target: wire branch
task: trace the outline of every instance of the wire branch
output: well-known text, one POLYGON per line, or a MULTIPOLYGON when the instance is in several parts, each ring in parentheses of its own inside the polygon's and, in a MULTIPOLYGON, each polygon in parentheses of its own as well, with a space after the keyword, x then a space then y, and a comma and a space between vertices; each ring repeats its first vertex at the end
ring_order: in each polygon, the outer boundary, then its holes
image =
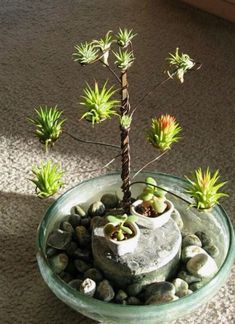
MULTIPOLYGON (((162 190, 180 199, 186 203, 190 205, 191 205, 191 202, 187 200, 175 193, 169 190, 164 188, 157 185, 154 185, 152 184, 150 185, 154 187, 162 190)), ((129 185, 131 186, 137 184, 145 184, 147 185, 148 183, 144 181, 135 181, 137 182, 133 182, 129 185)))
POLYGON ((120 84, 121 84, 121 80, 114 70, 107 64, 104 62, 100 60, 101 63, 107 67, 112 74, 113 74, 120 84))
POLYGON ((133 180, 140 172, 151 164, 158 160, 159 159, 163 156, 168 152, 168 151, 169 150, 165 151, 161 154, 152 160, 147 163, 136 172, 132 178, 133 180))
POLYGON ((110 147, 117 149, 121 150, 120 149, 120 146, 113 144, 103 142, 99 142, 88 140, 82 139, 71 134, 65 131, 64 132, 65 134, 69 136, 75 140, 80 142, 83 143, 92 144, 99 145, 103 146, 110 147))
POLYGON ((113 158, 107 163, 103 166, 101 168, 86 170, 79 173, 84 173, 97 172, 102 170, 106 168, 112 163, 119 157, 122 155, 120 154, 117 155, 113 158))

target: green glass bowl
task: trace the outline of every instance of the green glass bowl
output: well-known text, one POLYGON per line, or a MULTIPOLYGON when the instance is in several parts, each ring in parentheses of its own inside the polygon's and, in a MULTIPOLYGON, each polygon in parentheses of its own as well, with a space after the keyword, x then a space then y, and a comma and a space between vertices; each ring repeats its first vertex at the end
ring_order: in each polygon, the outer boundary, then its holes
MULTIPOLYGON (((212 238, 214 242, 218 247, 221 255, 216 260, 219 270, 213 279, 203 287, 192 294, 179 299, 175 301, 159 305, 136 306, 128 305, 122 305, 104 302, 84 295, 75 290, 65 283, 52 271, 45 255, 46 243, 48 235, 59 223, 63 216, 69 213, 72 207, 77 204, 88 204, 98 199, 105 193, 116 192, 121 198, 120 184, 121 186, 120 174, 116 173, 95 178, 81 183, 64 194, 49 207, 39 226, 37 236, 37 260, 41 274, 46 283, 58 298, 78 312, 88 317, 101 322, 108 323, 161 323, 167 321, 174 320, 193 311, 201 305, 207 303, 218 291, 225 282, 228 277, 234 261, 235 253, 235 245, 233 228, 227 214, 221 206, 216 206, 211 213, 212 215, 205 213, 200 213, 195 208, 187 209, 186 204, 177 198, 172 197, 170 198, 181 214, 187 229, 193 232, 199 230, 205 230, 212 238)), ((184 192, 185 181, 177 177, 165 174, 153 172, 146 172, 139 175, 135 181, 143 181, 148 176, 156 178, 159 185, 163 186, 183 197, 188 199, 184 192)), ((132 196, 136 197, 143 187, 140 183, 132 186, 132 196)))

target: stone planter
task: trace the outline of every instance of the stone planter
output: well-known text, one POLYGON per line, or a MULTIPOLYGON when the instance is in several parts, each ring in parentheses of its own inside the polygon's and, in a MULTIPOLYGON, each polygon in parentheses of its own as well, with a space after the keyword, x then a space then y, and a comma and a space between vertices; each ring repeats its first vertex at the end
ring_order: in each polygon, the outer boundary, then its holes
MULTIPOLYGON (((193 293, 175 301, 159 305, 144 305, 138 306, 109 303, 87 296, 74 289, 63 281, 52 269, 46 255, 46 244, 49 233, 59 226, 62 219, 70 212, 72 207, 78 204, 88 205, 94 201, 100 199, 104 193, 111 192, 116 192, 119 197, 121 196, 120 184, 121 186, 120 174, 117 173, 103 176, 83 182, 65 193, 49 207, 40 224, 38 229, 37 240, 37 259, 40 271, 45 282, 58 298, 80 313, 97 321, 108 323, 128 323, 132 324, 141 323, 155 324, 175 320, 192 312, 197 308, 206 303, 215 295, 228 278, 230 272, 234 261, 235 249, 234 232, 230 221, 227 215, 221 206, 216 206, 210 214, 199 213, 196 209, 188 209, 186 204, 176 198, 172 198, 173 204, 180 214, 184 224, 184 230, 194 233, 197 231, 205 231, 219 249, 219 254, 215 260, 218 267, 218 271, 212 279, 202 287, 193 293)), ((186 199, 183 188, 185 183, 182 179, 164 174, 151 172, 147 172, 139 175, 137 180, 142 181, 148 176, 157 178, 159 185, 165 186, 186 199)), ((134 197, 138 196, 142 189, 141 185, 136 185, 132 187, 132 192, 134 197)), ((167 226, 176 226, 172 219, 165 225, 155 231, 161 231, 167 226)), ((141 231, 148 231, 149 229, 143 229, 141 231)), ((124 254, 123 258, 129 256, 124 254)), ((161 241, 164 243, 164 236, 161 241)), ((134 263, 130 265, 134 267, 134 263)))
POLYGON ((168 207, 166 211, 160 215, 155 217, 149 217, 142 215, 136 211, 136 207, 142 204, 143 202, 142 200, 138 200, 134 202, 131 207, 131 213, 134 215, 138 216, 138 219, 137 224, 142 226, 146 228, 158 228, 162 226, 169 221, 170 218, 172 213, 174 210, 174 206, 172 202, 168 200, 166 200, 168 207))
POLYGON ((126 240, 121 241, 117 241, 112 239, 106 234, 105 233, 105 228, 104 231, 104 235, 107 241, 107 243, 110 248, 113 252, 113 253, 118 255, 119 256, 125 255, 125 254, 134 252, 137 246, 140 235, 140 231, 138 227, 135 223, 129 223, 129 227, 132 229, 135 234, 134 236, 126 240))

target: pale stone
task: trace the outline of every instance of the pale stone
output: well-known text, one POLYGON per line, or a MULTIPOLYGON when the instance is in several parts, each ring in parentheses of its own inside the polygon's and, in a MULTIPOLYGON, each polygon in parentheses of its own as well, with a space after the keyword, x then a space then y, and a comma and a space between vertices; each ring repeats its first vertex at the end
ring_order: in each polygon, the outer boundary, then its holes
POLYGON ((95 293, 96 289, 96 285, 95 281, 91 280, 93 279, 88 278, 86 279, 81 283, 79 291, 88 296, 93 297, 95 293))
POLYGON ((186 295, 187 295, 188 289, 188 283, 180 278, 177 278, 172 281, 174 282, 172 282, 175 287, 175 295, 179 296, 177 297, 182 297, 186 295))
POLYGON ((191 245, 195 245, 201 247, 202 245, 202 244, 199 238, 194 234, 190 234, 186 236, 183 239, 182 243, 182 247, 185 247, 191 245))
POLYGON ((199 254, 207 254, 205 250, 198 246, 194 245, 190 245, 183 248, 181 256, 181 258, 183 262, 187 262, 190 259, 199 254))
POLYGON ((186 266, 188 271, 192 274, 196 276, 198 276, 202 278, 208 278, 213 276, 218 270, 218 268, 214 260, 209 255, 203 254, 198 254, 188 261, 187 265, 186 266))

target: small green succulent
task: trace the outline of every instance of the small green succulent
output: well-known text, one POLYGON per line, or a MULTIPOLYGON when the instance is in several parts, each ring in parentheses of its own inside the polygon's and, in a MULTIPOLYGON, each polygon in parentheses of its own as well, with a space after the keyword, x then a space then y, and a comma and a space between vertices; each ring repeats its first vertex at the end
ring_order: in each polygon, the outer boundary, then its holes
POLYGON ((212 176, 209 166, 204 173, 201 168, 195 170, 191 179, 186 176, 185 177, 187 180, 186 192, 194 199, 194 202, 190 205, 199 209, 208 209, 214 206, 219 203, 219 199, 223 197, 227 197, 228 194, 217 191, 227 183, 225 182, 218 183, 218 179, 220 178, 219 171, 220 170, 216 170, 212 176))
POLYGON ((137 198, 143 200, 144 205, 147 206, 152 206, 152 207, 157 214, 160 214, 164 212, 167 206, 165 195, 166 197, 166 193, 165 191, 158 188, 157 187, 157 183, 155 179, 151 177, 147 177, 145 180, 146 185, 139 197, 137 198))
POLYGON ((179 141, 180 137, 178 136, 182 129, 176 121, 174 117, 167 114, 166 115, 162 115, 158 118, 152 119, 152 123, 151 127, 148 131, 147 134, 147 138, 150 143, 155 147, 160 149, 164 151, 170 148, 173 143, 179 141))
POLYGON ((117 52, 113 52, 117 60, 115 62, 116 66, 122 70, 122 72, 126 71, 129 67, 130 68, 134 61, 134 59, 135 59, 132 51, 124 50, 123 50, 119 48, 119 51, 117 52))
POLYGON ((103 54, 102 60, 104 63, 104 64, 108 65, 108 63, 109 51, 111 46, 114 41, 114 40, 110 34, 112 33, 112 31, 108 31, 103 39, 97 40, 95 40, 91 43, 95 46, 94 47, 99 49, 103 54))
POLYGON ((29 121, 33 123, 36 127, 35 133, 36 135, 39 139, 41 143, 45 144, 47 150, 49 144, 52 145, 59 137, 62 131, 62 126, 66 120, 61 118, 63 111, 58 110, 57 106, 53 107, 49 107, 45 106, 45 107, 40 106, 39 108, 34 110, 38 116, 34 119, 29 118, 29 121))
POLYGON ((118 45, 124 48, 126 48, 131 42, 131 40, 138 34, 133 34, 133 29, 129 30, 125 28, 123 30, 120 28, 119 27, 119 31, 116 36, 117 41, 118 45))
POLYGON ((86 65, 91 63, 96 60, 98 56, 98 52, 97 47, 96 49, 93 43, 91 43, 85 42, 75 46, 76 52, 72 54, 75 62, 79 62, 82 65, 86 65))
POLYGON ((108 118, 110 118, 114 115, 118 115, 115 109, 118 105, 120 101, 111 98, 116 92, 112 87, 108 89, 106 88, 107 84, 107 80, 100 90, 97 82, 95 82, 95 86, 94 91, 87 83, 87 87, 84 90, 84 96, 82 96, 83 100, 81 104, 85 106, 88 111, 82 115, 82 119, 83 118, 90 122, 94 125, 95 123, 99 123, 108 118))
POLYGON ((38 166, 33 166, 32 171, 35 176, 35 179, 30 179, 36 186, 36 193, 38 197, 42 198, 46 198, 55 194, 60 188, 64 183, 61 179, 63 174, 63 172, 57 163, 51 164, 53 163, 49 160, 44 164, 42 163, 38 166))
POLYGON ((109 223, 104 227, 104 231, 106 235, 111 237, 113 239, 118 241, 122 241, 126 239, 131 236, 132 236, 133 232, 131 228, 128 225, 128 223, 135 223, 138 219, 138 217, 134 215, 127 216, 127 214, 123 214, 125 215, 118 215, 116 216, 110 215, 106 217, 109 223))
POLYGON ((184 75, 188 70, 192 69, 195 64, 188 54, 179 54, 179 48, 176 48, 176 50, 175 54, 173 54, 169 53, 170 57, 166 59, 169 61, 170 67, 171 65, 174 69, 174 73, 172 74, 168 71, 169 76, 173 77, 175 73, 176 76, 182 84, 184 81, 184 75))
POLYGON ((120 120, 120 124, 123 128, 128 129, 130 126, 132 121, 132 117, 126 114, 122 115, 124 116, 121 116, 120 120))

